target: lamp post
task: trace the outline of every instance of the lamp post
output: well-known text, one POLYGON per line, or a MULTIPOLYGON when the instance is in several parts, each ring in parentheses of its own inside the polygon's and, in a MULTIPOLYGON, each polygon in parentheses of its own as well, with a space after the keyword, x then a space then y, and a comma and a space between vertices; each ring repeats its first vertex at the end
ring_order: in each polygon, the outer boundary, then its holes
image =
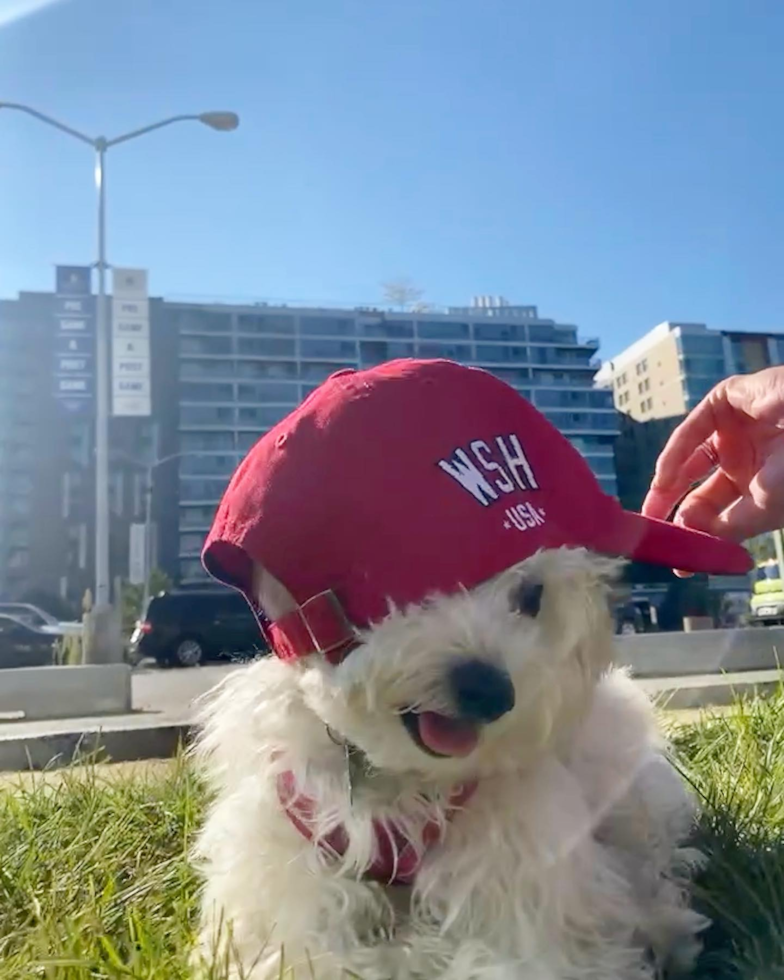
POLYGON ((201 454, 194 451, 181 451, 163 456, 157 456, 159 440, 159 433, 158 424, 153 425, 152 443, 154 458, 150 460, 143 460, 122 451, 116 451, 111 454, 112 459, 121 459, 143 471, 145 475, 144 491, 145 495, 144 518, 144 532, 143 593, 141 610, 143 614, 149 600, 149 588, 150 576, 153 568, 152 555, 153 550, 152 545, 152 499, 154 488, 154 476, 157 469, 163 465, 172 461, 191 456, 197 456, 201 454))
POLYGON ((119 624, 113 616, 110 600, 109 535, 109 419, 110 415, 109 380, 109 348, 106 281, 107 270, 105 221, 106 201, 105 179, 106 173, 106 153, 110 148, 176 123, 190 121, 198 122, 218 131, 231 131, 239 126, 239 118, 234 112, 216 111, 170 117, 110 139, 103 136, 92 137, 30 107, 19 103, 0 102, 0 108, 24 113, 92 147, 95 153, 95 177, 97 192, 97 254, 98 288, 96 325, 96 436, 95 440, 96 490, 95 517, 95 591, 92 621, 92 641, 88 646, 92 662, 113 662, 122 659, 119 624))
POLYGON ((150 577, 153 569, 152 554, 152 501, 154 482, 154 475, 157 468, 166 463, 193 454, 189 452, 178 452, 154 460, 148 464, 139 464, 144 466, 146 476, 145 485, 144 553, 144 576, 141 614, 144 615, 150 596, 150 577))

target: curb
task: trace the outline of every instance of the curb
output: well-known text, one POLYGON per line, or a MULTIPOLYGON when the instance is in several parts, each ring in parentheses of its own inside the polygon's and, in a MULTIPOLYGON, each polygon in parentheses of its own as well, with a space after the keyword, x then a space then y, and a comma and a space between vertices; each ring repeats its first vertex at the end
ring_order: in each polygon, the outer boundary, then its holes
POLYGON ((770 695, 783 687, 784 675, 778 669, 740 672, 731 674, 703 675, 648 679, 637 679, 637 684, 658 706, 666 710, 705 709, 730 705, 740 698, 770 695))
MULTIPOLYGON (((187 745, 194 733, 194 725, 187 719, 160 720, 156 723, 141 714, 137 719, 125 717, 122 722, 94 719, 74 722, 75 728, 46 733, 5 731, 0 737, 0 770, 5 772, 62 768, 91 756, 105 757, 115 762, 130 762, 174 757, 181 746, 187 745)), ((698 709, 731 704, 738 697, 770 694, 783 687, 784 675, 778 670, 754 670, 725 674, 710 674, 636 679, 636 684, 659 706, 668 710, 698 709)))
POLYGON ((105 727, 52 734, 8 736, 0 738, 0 771, 17 771, 51 769, 66 766, 90 756, 106 756, 114 762, 125 762, 174 757, 181 746, 187 744, 192 734, 192 726, 187 723, 171 723, 154 726, 114 728, 105 727))

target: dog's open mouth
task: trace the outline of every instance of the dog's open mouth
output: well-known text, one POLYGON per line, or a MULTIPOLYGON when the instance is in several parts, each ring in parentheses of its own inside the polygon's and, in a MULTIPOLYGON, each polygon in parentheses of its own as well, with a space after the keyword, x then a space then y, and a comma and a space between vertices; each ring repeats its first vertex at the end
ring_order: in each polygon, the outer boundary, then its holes
POLYGON ((408 711, 401 715, 402 722, 413 740, 424 752, 437 757, 463 757, 469 755, 475 748, 479 740, 479 725, 474 722, 427 711, 419 713, 408 711))

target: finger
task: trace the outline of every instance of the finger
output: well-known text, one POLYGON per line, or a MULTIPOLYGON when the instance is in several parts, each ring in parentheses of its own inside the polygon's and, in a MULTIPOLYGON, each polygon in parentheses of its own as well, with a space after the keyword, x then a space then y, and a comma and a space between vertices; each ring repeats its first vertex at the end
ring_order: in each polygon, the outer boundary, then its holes
POLYGON ((773 519, 768 509, 762 507, 749 496, 744 496, 729 507, 717 520, 715 526, 715 533, 721 537, 739 542, 745 541, 775 529, 784 522, 784 513, 773 519))
POLYGON ((710 439, 699 444, 692 454, 681 463, 674 478, 661 478, 660 471, 662 456, 657 464, 657 470, 642 506, 642 514, 666 520, 693 484, 703 479, 714 469, 718 461, 718 457, 710 439))
POLYGON ((741 375, 728 379, 725 384, 725 397, 728 405, 754 419, 781 428, 784 424, 784 367, 778 366, 760 371, 750 375, 741 375))
POLYGON ((763 533, 782 527, 784 523, 784 445, 778 445, 770 455, 749 485, 749 492, 727 508, 718 518, 715 526, 717 534, 738 541, 743 541, 763 533))
POLYGON ((716 534, 720 515, 743 495, 737 486, 723 470, 719 469, 685 498, 678 511, 677 522, 688 528, 716 534))
MULTIPOLYGON (((694 480, 694 464, 691 470, 687 470, 687 465, 695 457, 702 443, 708 442, 717 430, 717 406, 723 396, 718 385, 673 432, 659 456, 650 489, 643 503, 642 513, 648 516, 665 519, 674 505, 694 480)), ((701 476, 708 472, 709 468, 702 470, 701 476)), ((707 462, 707 456, 703 455, 703 462, 707 462)))

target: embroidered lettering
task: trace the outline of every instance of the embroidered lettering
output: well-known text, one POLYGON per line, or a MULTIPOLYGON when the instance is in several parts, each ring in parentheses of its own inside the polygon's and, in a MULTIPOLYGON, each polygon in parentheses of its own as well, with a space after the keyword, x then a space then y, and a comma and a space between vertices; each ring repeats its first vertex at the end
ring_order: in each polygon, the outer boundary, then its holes
POLYGON ((518 438, 515 434, 511 434, 506 438, 512 448, 511 452, 503 436, 498 436, 495 441, 503 455, 507 465, 520 489, 526 490, 531 489, 538 489, 538 484, 518 438), (520 476, 521 469, 525 479, 520 476))
POLYGON ((509 529, 513 526, 522 532, 532 528, 543 525, 545 521, 544 511, 536 508, 531 503, 523 503, 507 509, 505 513, 507 519, 504 524, 505 529, 509 529))
POLYGON ((494 501, 498 499, 498 494, 463 449, 457 449, 450 460, 440 460, 437 465, 445 472, 458 482, 484 506, 488 506, 494 501))
POLYGON ((491 449, 484 440, 476 440, 470 444, 471 451, 485 470, 498 473, 500 478, 494 480, 495 486, 504 493, 512 492, 515 488, 514 484, 508 475, 498 462, 494 461, 491 456, 491 449))

